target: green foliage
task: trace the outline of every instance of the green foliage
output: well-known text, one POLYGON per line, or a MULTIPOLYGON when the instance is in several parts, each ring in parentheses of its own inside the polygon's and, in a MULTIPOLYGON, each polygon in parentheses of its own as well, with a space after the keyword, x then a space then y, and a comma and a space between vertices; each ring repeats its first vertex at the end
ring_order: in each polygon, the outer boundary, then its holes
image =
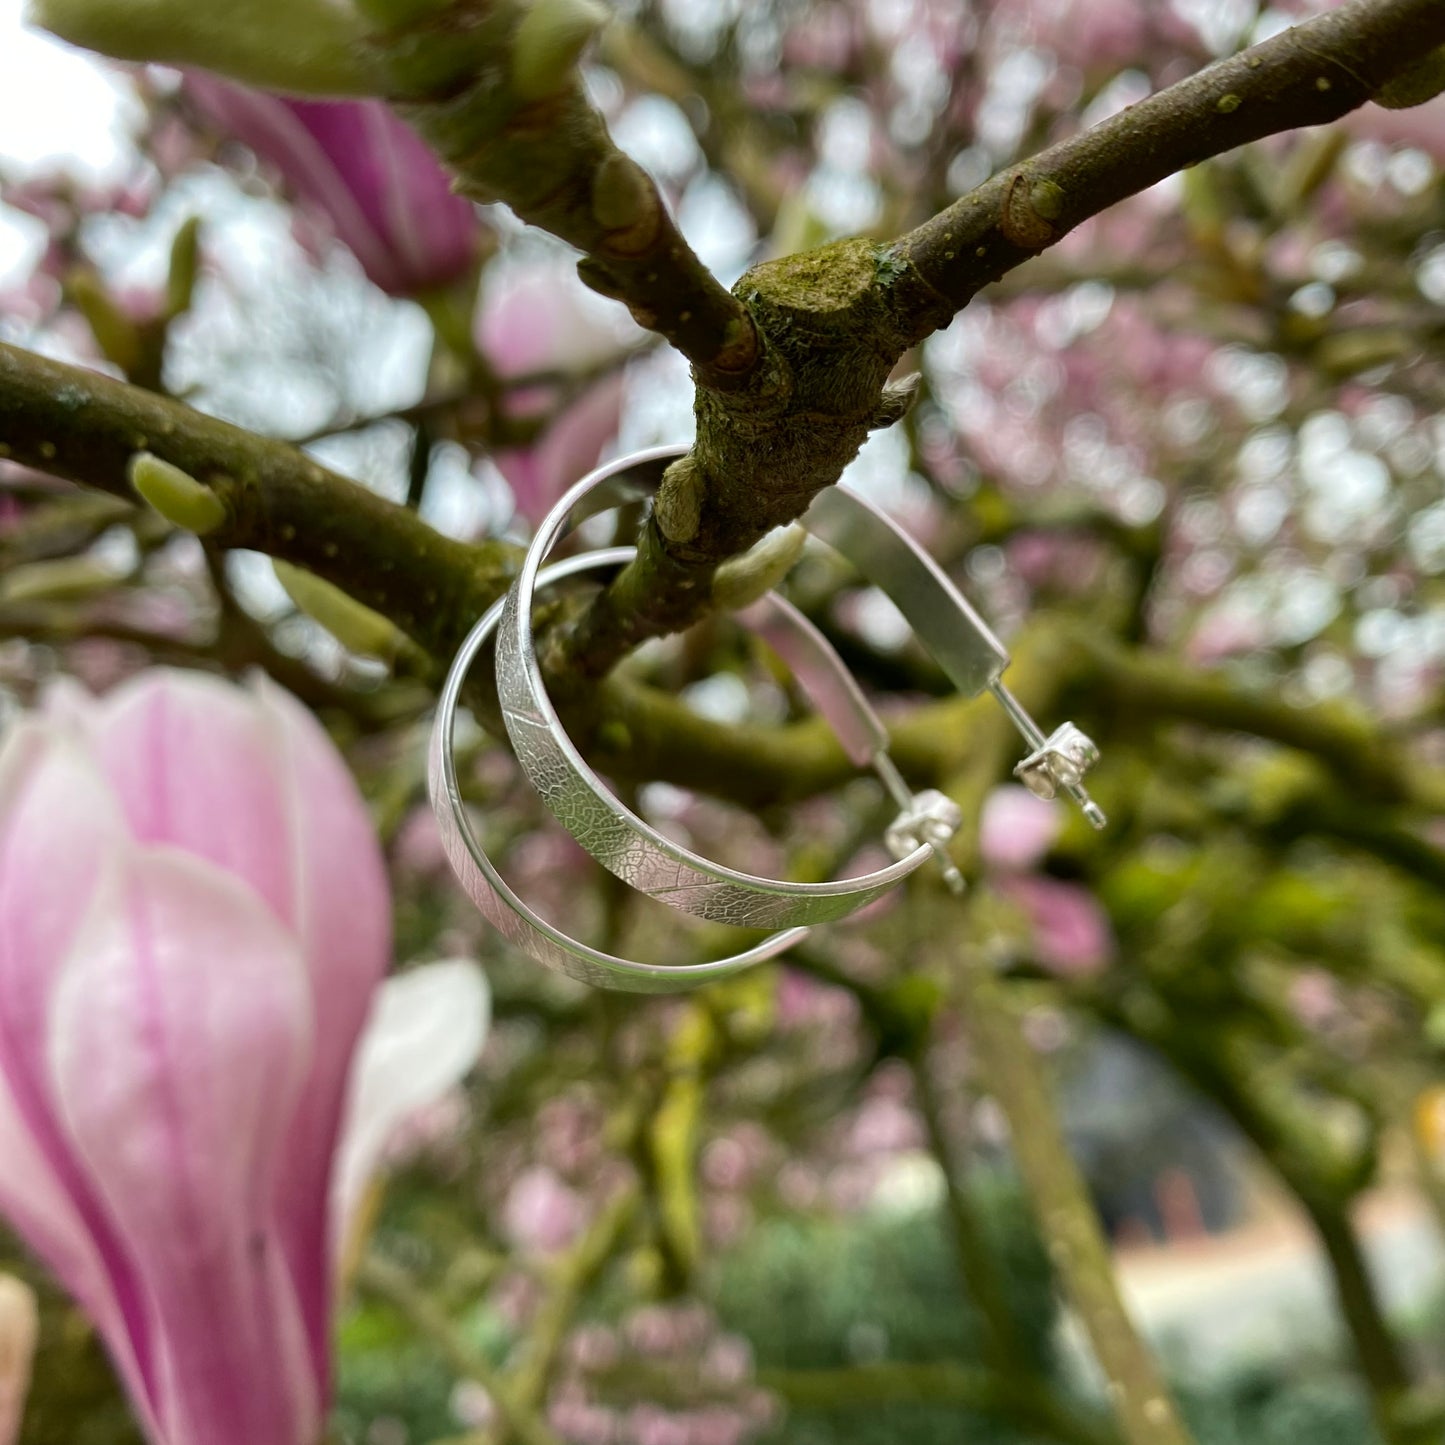
MULTIPOLYGON (((758 1228, 722 1265, 717 1302, 722 1323, 751 1341, 759 1369, 814 1369, 883 1361, 979 1364, 982 1344, 979 1315, 960 1291, 952 1246, 941 1217, 912 1214, 848 1221, 775 1220, 758 1228)), ((1027 1358, 1019 1363, 1040 1373, 1050 1368, 1055 1311, 1046 1256, 1028 1223, 1025 1207, 1011 1184, 991 1177, 975 1188, 975 1202, 1003 1274, 1027 1358)), ((985 1434, 981 1417, 953 1406, 888 1404, 829 1412, 793 1410, 773 1438, 799 1445, 888 1445, 904 1437, 915 1445, 952 1445, 962 1438, 1005 1442, 1032 1438, 1015 1432, 985 1434)))
POLYGON ((1246 1369, 1204 1390, 1185 1388, 1180 1391, 1185 1412, 1201 1445, 1379 1445, 1364 1394, 1343 1367, 1333 1373, 1296 1375, 1287 1369, 1246 1369))
POLYGON ((453 1382, 449 1371, 430 1346, 412 1340, 383 1308, 365 1308, 352 1315, 343 1330, 338 1387, 339 1403, 334 1414, 334 1425, 342 1439, 365 1439, 377 1420, 392 1419, 404 1426, 408 1441, 438 1440, 456 1432, 456 1421, 450 1407, 453 1382))

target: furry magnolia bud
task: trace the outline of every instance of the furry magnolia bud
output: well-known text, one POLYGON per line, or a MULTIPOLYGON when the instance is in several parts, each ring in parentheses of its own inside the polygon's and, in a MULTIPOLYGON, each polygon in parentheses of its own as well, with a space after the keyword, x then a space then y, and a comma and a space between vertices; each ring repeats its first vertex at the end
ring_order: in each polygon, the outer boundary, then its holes
POLYGON ((374 92, 363 19, 352 5, 330 0, 230 0, 225 5, 182 0, 30 0, 29 20, 72 43, 122 60, 197 66, 264 88, 304 94, 362 95, 374 92))
POLYGON ((556 93, 565 86, 587 44, 609 18, 607 10, 593 0, 533 0, 516 31, 512 67, 513 88, 522 100, 537 100, 556 93))

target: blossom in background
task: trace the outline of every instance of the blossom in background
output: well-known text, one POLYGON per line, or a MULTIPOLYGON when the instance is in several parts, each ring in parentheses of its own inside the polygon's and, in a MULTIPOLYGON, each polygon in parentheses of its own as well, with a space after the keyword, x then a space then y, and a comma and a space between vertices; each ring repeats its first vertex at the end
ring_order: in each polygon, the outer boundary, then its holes
POLYGON ((0 748, 0 1213, 73 1294, 103 1334, 144 1428, 157 1445, 314 1445, 329 1394, 334 1263, 363 1184, 400 1116, 449 1088, 474 1061, 485 1029, 486 989, 474 965, 449 961, 381 982, 391 954, 390 894, 378 843, 352 776, 310 712, 262 678, 249 691, 206 676, 153 669, 97 701, 73 685, 53 693, 45 713, 20 720, 0 748))
POLYGON ((391 295, 412 295, 450 285, 468 275, 477 257, 482 227, 473 204, 453 192, 447 173, 419 137, 381 101, 308 101, 279 97, 195 72, 186 74, 185 92, 198 111, 280 171, 307 217, 323 222, 353 253, 370 279, 391 295))
POLYGON ((529 446, 499 449, 492 458, 513 492, 517 511, 535 526, 564 491, 600 461, 603 448, 617 435, 625 395, 620 364, 570 397, 567 386, 620 360, 627 346, 625 334, 610 321, 605 305, 585 289, 570 265, 543 261, 494 279, 489 272, 476 318, 475 341, 496 376, 504 382, 547 377, 545 384, 512 387, 505 403, 509 418, 552 417, 529 446))
POLYGON ((986 799, 980 821, 980 858, 989 871, 992 886, 1023 913, 1030 927, 1032 952, 1040 964, 1066 976, 1096 972, 1111 961, 1116 947, 1109 919, 1095 896, 1086 887, 1030 871, 1050 850, 1062 826, 1058 804, 1035 797, 1021 786, 1007 785, 997 789, 986 799))
POLYGON ((33 1292, 23 1282, 8 1275, 0 1275, 0 1445, 15 1445, 29 1383, 38 1329, 37 1307, 33 1292))

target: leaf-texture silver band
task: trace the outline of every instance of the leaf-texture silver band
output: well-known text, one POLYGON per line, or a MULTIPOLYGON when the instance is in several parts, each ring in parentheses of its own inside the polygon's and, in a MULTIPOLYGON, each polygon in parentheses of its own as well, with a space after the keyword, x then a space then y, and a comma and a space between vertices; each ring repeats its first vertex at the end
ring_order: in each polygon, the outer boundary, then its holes
MULTIPOLYGON (((473 663, 497 627, 504 609, 499 602, 472 629, 455 658, 441 693, 431 735, 428 762, 429 789, 447 857, 473 903, 509 942, 541 963, 592 985, 633 991, 670 992, 697 986, 781 954, 806 934, 806 927, 790 927, 733 956, 691 965, 651 964, 619 957, 578 942, 542 918, 511 889, 490 860, 475 833, 462 797, 455 764, 455 724, 461 693, 473 663)), ((886 736, 883 726, 837 655, 807 619, 783 599, 770 593, 739 615, 746 625, 782 649, 816 708, 825 715, 852 756, 862 763, 886 736)), ((537 576, 539 587, 585 571, 617 566, 632 559, 634 548, 622 547, 584 553, 548 567, 537 576)), ((888 871, 890 882, 924 862, 930 850, 920 846, 888 871)))
MULTIPOLYGON (((882 894, 921 864, 933 849, 916 833, 907 856, 882 869, 856 877, 808 883, 762 877, 722 866, 670 839, 627 808, 585 760, 565 732, 544 684, 535 650, 531 614, 539 572, 554 546, 583 520, 622 503, 654 494, 667 466, 686 449, 671 447, 640 453, 597 469, 568 492, 542 522, 506 600, 496 648, 497 689, 504 721, 519 762, 553 814, 589 853, 624 882, 655 898, 702 918, 737 926, 775 929, 839 921, 882 894)), ((866 707, 861 694, 839 662, 837 679, 866 707)), ((879 755, 885 757, 886 734, 875 718, 873 724, 879 755)), ((905 790, 901 802, 911 807, 916 800, 905 790)), ((817 644, 835 657, 819 635, 817 644)))

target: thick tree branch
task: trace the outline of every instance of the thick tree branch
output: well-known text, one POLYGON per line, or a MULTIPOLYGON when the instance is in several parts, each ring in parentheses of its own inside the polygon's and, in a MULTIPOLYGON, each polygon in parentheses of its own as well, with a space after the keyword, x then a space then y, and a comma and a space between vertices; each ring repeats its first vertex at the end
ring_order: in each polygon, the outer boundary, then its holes
POLYGON ((1361 106, 1445 39, 1445 7, 1436 0, 1353 0, 1283 33, 1158 93, 988 181, 897 242, 893 252, 908 269, 895 292, 906 332, 914 342, 950 320, 981 288, 1056 242, 1082 221, 1174 173, 1227 150, 1281 131, 1330 122, 1361 106))
POLYGON ((1190 164, 1269 134, 1330 121, 1361 105, 1445 39, 1445 6, 1438 0, 1355 0, 1182 82, 991 180, 889 247, 857 239, 762 264, 742 277, 733 291, 747 304, 766 343, 766 363, 743 386, 717 391, 699 374, 696 449, 670 480, 654 520, 644 529, 637 559, 599 598, 566 641, 566 657, 581 681, 601 675, 638 642, 688 625, 710 609, 708 580, 719 563, 801 514, 817 490, 836 481, 871 429, 897 419, 885 389, 893 367, 910 347, 947 322, 980 288, 1053 244, 1081 221, 1190 164))
POLYGON ((524 6, 515 0, 461 0, 449 5, 394 5, 372 0, 371 11, 405 11, 404 19, 374 35, 373 42, 389 99, 454 169, 461 192, 483 202, 504 201, 520 217, 583 251, 579 272, 592 288, 626 304, 639 324, 663 336, 692 361, 701 384, 725 390, 743 383, 762 358, 762 344, 747 309, 712 276, 677 230, 650 176, 612 142, 604 120, 587 95, 575 63, 583 42, 605 13, 583 3, 524 6))
MULTIPOLYGON (((1265 135, 1337 118, 1411 71, 1445 39, 1445 7, 1437 0, 1355 0, 1177 85, 991 181, 891 246, 855 239, 753 267, 728 294, 700 263, 668 216, 651 179, 612 143, 579 78, 577 57, 606 12, 588 0, 356 0, 370 25, 364 70, 454 168, 467 195, 507 202, 520 216, 582 249, 585 278, 675 345, 694 363, 698 436, 692 456, 672 470, 641 538, 637 556, 555 648, 557 678, 584 690, 643 639, 680 630, 713 609, 710 582, 717 565, 801 514, 816 491, 835 482, 871 430, 895 422, 906 403, 888 382, 900 357, 986 284, 1057 240, 1081 220, 1191 163, 1265 135)), ((206 63, 228 67, 220 49, 206 63)))
MULTIPOLYGON (((217 546, 255 549, 305 567, 391 619, 443 665, 474 621, 506 590, 521 556, 518 548, 493 542, 472 546, 442 537, 412 513, 328 470, 286 443, 268 440, 99 373, 0 344, 0 456, 133 501, 126 473, 133 452, 144 448, 213 488, 226 507, 225 521, 207 540, 217 546)), ((1218 673, 1202 673, 1118 647, 1094 633, 1044 618, 1016 643, 1008 681, 1028 708, 1047 714, 1061 690, 1086 686, 1119 717, 1169 719, 1259 736, 1318 759, 1354 791, 1419 814, 1445 808, 1445 774, 1399 756, 1397 742, 1360 715, 1331 704, 1302 708, 1240 690, 1218 673)), ((671 696, 619 676, 594 689, 579 717, 578 740, 604 770, 626 777, 667 781, 754 807, 801 799, 831 789, 857 773, 835 738, 817 718, 786 727, 722 726, 691 711, 671 696)), ((919 708, 893 726, 893 753, 901 768, 917 785, 949 785, 980 755, 979 740, 1000 719, 989 700, 954 697, 919 708)), ((1392 825, 1392 849, 1372 835, 1353 840, 1406 871, 1439 870, 1438 851, 1392 825), (1402 847, 1430 853, 1425 865, 1400 854, 1402 847)), ((1326 829, 1316 818, 1304 826, 1339 835, 1339 819, 1326 829)), ((987 787, 995 769, 969 786, 987 787)))
POLYGON ((359 601, 390 618, 439 660, 449 657, 470 624, 509 584, 519 557, 518 549, 495 543, 470 546, 445 538, 408 511, 327 469, 286 443, 266 439, 134 386, 0 343, 0 456, 135 501, 126 473, 133 454, 145 449, 211 487, 226 507, 225 521, 207 539, 224 548, 250 548, 293 562, 340 586, 359 601))

